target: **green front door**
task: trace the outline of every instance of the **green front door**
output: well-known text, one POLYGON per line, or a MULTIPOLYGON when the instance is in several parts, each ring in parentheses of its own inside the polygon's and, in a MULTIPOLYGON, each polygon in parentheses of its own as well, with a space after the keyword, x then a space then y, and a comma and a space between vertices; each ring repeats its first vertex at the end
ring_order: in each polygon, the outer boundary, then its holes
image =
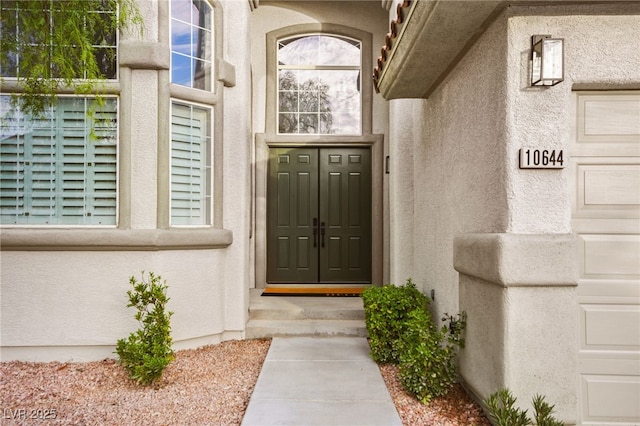
POLYGON ((270 151, 268 184, 267 279, 268 283, 371 283, 371 177, 370 150, 365 148, 277 148, 270 151))

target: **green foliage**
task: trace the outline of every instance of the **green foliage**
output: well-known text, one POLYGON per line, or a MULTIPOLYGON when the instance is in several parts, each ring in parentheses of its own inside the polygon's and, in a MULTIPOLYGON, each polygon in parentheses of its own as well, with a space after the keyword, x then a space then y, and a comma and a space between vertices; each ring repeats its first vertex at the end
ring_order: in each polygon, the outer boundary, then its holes
POLYGON ((331 100, 328 92, 330 88, 328 84, 321 79, 311 79, 298 83, 298 76, 291 71, 285 71, 279 78, 279 102, 281 115, 279 117, 279 133, 319 133, 328 134, 333 133, 333 116, 331 110, 331 100), (308 112, 319 111, 323 112, 319 116, 315 114, 294 114, 298 111, 304 111, 308 112))
POLYGON ((426 310, 430 300, 418 290, 410 278, 404 286, 386 285, 379 287, 370 287, 365 290, 362 295, 365 311, 365 321, 370 341, 372 358, 377 362, 398 364, 400 357, 397 346, 400 337, 406 332, 408 315, 415 309, 426 310))
POLYGON ((552 415, 555 405, 550 405, 544 400, 544 396, 539 395, 535 395, 532 402, 534 409, 535 417, 535 421, 536 425, 541 426, 563 426, 564 423, 556 419, 552 415))
POLYGON ((490 395, 484 402, 487 408, 489 417, 493 424, 500 426, 523 426, 536 424, 538 426, 561 426, 564 424, 552 416, 554 406, 545 402, 543 396, 539 395, 534 396, 532 403, 534 410, 534 416, 535 424, 527 415, 527 410, 523 410, 513 406, 517 400, 508 389, 501 389, 490 395))
POLYGON ((457 379, 457 367, 456 363, 457 349, 464 346, 463 332, 466 326, 466 313, 453 316, 446 315, 442 320, 449 323, 439 329, 433 322, 428 307, 430 300, 418 290, 410 278, 404 286, 387 285, 380 287, 371 287, 364 291, 362 295, 365 309, 365 319, 370 341, 372 358, 377 362, 399 364, 399 377, 405 389, 425 403, 438 396, 444 395, 457 379))
POLYGON ((487 407, 490 420, 497 426, 526 426, 531 424, 531 420, 527 416, 527 410, 522 410, 514 406, 516 399, 508 389, 500 389, 500 390, 490 395, 489 398, 484 401, 487 407))
POLYGON ((445 395, 453 384, 457 382, 457 351, 459 347, 464 347, 464 340, 461 336, 466 326, 466 313, 460 314, 456 317, 444 315, 443 321, 449 321, 449 326, 445 325, 438 329, 426 310, 416 309, 410 313, 406 331, 399 342, 400 352, 399 378, 405 389, 424 404, 436 397, 445 395))
POLYGON ((128 307, 135 307, 137 311, 135 318, 142 327, 129 335, 128 339, 122 339, 117 342, 116 351, 119 357, 119 361, 128 371, 131 378, 141 384, 148 385, 161 378, 163 371, 174 358, 170 325, 170 318, 173 313, 164 311, 169 300, 166 293, 167 283, 150 271, 147 281, 142 273, 141 281, 137 281, 132 275, 130 283, 134 289, 127 291, 129 302, 128 307))
POLYGON ((15 77, 20 84, 20 95, 12 97, 13 104, 24 112, 38 116, 55 101, 56 93, 66 88, 73 88, 76 94, 95 93, 97 81, 106 78, 103 71, 109 68, 117 53, 115 48, 117 32, 124 29, 142 31, 143 24, 136 0, 2 0, 1 6, 0 69, 2 78, 15 77))

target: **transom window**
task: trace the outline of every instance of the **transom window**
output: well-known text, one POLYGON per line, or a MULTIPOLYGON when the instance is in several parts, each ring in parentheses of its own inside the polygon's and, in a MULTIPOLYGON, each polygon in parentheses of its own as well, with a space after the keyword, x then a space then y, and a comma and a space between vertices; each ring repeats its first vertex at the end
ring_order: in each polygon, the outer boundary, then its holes
POLYGON ((213 83, 214 40, 213 35, 213 7, 205 0, 171 0, 171 83, 202 90, 212 91, 213 83))
POLYGON ((334 35, 313 34, 282 39, 278 43, 278 134, 312 134, 355 135, 362 133, 361 116, 362 105, 361 88, 361 43, 355 39, 334 35))
POLYGON ((89 97, 61 97, 40 116, 35 117, 23 113, 11 105, 10 96, 1 96, 0 101, 0 119, 2 123, 0 134, 0 224, 55 225, 116 225, 117 179, 117 99, 108 97, 99 100, 89 97))

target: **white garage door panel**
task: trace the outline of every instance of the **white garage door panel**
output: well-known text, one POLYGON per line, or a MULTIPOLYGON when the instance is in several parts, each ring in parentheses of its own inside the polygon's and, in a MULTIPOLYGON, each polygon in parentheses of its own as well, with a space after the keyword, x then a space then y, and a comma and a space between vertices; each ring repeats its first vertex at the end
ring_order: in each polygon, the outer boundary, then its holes
POLYGON ((610 375, 585 375, 581 377, 583 394, 588 402, 582 416, 585 423, 600 424, 612 423, 619 424, 626 422, 633 424, 640 415, 640 382, 637 377, 630 377, 610 375))
POLYGON ((572 222, 573 231, 578 234, 587 233, 592 233, 596 232, 604 234, 640 234, 640 221, 637 219, 621 219, 617 218, 605 219, 587 219, 575 218, 572 222))
POLYGON ((581 278, 596 278, 606 275, 614 275, 618 278, 635 279, 640 279, 640 236, 632 235, 584 235, 580 235, 582 252, 582 261, 581 278))
POLYGON ((630 91, 607 94, 580 94, 578 98, 578 141, 591 142, 636 142, 636 138, 640 133, 640 95, 630 91))
POLYGON ((576 94, 576 117, 574 139, 570 151, 569 171, 572 181, 572 227, 578 239, 576 256, 579 268, 578 294, 579 345, 578 349, 580 424, 599 425, 640 425, 640 91, 580 92, 576 94))
POLYGON ((592 166, 584 170, 585 178, 585 205, 633 205, 637 206, 640 205, 640 165, 620 165, 618 166, 592 166), (635 188, 639 191, 629 191, 629 188, 635 188))
POLYGON ((603 219, 607 218, 628 219, 640 219, 640 157, 612 157, 606 158, 606 164, 601 157, 579 157, 573 159, 574 173, 577 181, 576 196, 573 202, 574 218, 586 218, 603 219))
POLYGON ((640 351, 640 306, 636 305, 590 305, 582 304, 581 311, 582 326, 585 331, 581 344, 582 350, 640 351))
POLYGON ((580 285, 578 289, 578 295, 581 301, 586 304, 593 303, 618 304, 632 303, 636 304, 640 304, 640 282, 633 280, 608 280, 586 279, 580 281, 580 285))

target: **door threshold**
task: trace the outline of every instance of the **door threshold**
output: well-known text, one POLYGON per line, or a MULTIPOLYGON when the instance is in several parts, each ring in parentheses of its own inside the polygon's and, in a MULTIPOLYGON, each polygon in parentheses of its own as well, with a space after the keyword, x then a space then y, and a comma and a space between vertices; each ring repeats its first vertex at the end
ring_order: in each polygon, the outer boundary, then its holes
POLYGON ((328 286, 312 286, 308 285, 304 286, 296 285, 287 285, 285 286, 279 285, 277 286, 269 286, 262 291, 262 296, 330 296, 353 297, 360 297, 362 293, 370 285, 362 285, 338 286, 334 285, 328 286))

